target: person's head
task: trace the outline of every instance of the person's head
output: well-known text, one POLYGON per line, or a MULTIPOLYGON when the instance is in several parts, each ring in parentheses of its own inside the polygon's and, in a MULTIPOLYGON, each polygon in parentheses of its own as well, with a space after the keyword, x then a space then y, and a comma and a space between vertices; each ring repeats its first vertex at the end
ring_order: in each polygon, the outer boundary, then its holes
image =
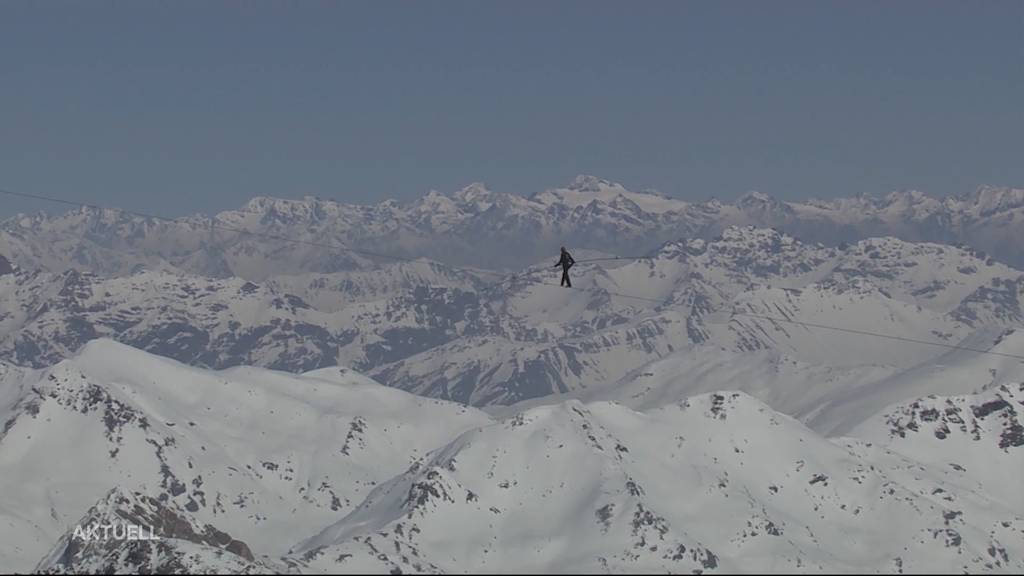
POLYGON ((561 250, 562 252, 566 252, 566 248, 563 246, 562 245, 561 250))

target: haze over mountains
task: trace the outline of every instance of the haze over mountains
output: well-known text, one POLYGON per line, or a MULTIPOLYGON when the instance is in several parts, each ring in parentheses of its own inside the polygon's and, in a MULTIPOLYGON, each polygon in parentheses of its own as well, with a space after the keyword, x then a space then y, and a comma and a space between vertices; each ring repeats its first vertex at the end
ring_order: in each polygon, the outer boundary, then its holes
POLYGON ((567 186, 525 196, 491 191, 477 183, 449 195, 433 192, 413 202, 401 203, 389 200, 373 206, 352 205, 314 198, 295 200, 256 197, 240 209, 210 216, 196 215, 171 222, 126 216, 121 212, 83 209, 59 216, 32 215, 8 219, 0 227, 0 251, 22 267, 60 271, 68 267, 105 274, 124 274, 142 268, 174 268, 190 273, 216 277, 237 276, 256 281, 272 275, 353 270, 367 265, 365 257, 307 244, 286 244, 277 239, 246 236, 210 224, 320 244, 347 246, 411 258, 425 257, 453 265, 517 269, 551 257, 560 245, 600 250, 619 255, 643 255, 665 242, 688 238, 710 239, 732 224, 777 228, 808 242, 820 242, 831 246, 870 237, 891 236, 906 240, 969 244, 1008 264, 1024 267, 1024 254, 1018 241, 1024 231, 1024 189, 985 187, 955 197, 935 198, 918 191, 899 191, 884 195, 784 203, 760 192, 750 192, 731 204, 718 201, 692 203, 649 192, 629 191, 621 185, 591 176, 580 176, 567 186))
MULTIPOLYGON (((216 279, 155 270, 112 278, 74 271, 56 273, 16 270, 0 278, 0 350, 6 359, 24 366, 45 367, 66 358, 92 339, 106 337, 193 365, 217 369, 250 364, 298 373, 341 364, 366 373, 380 382, 419 394, 478 406, 507 405, 553 394, 572 394, 609 385, 653 361, 684 355, 695 363, 727 367, 747 364, 753 351, 770 372, 792 360, 817 375, 816 366, 836 370, 835 378, 866 383, 936 362, 948 349, 789 324, 786 319, 874 332, 948 345, 1012 350, 1020 323, 1024 274, 969 248, 909 243, 891 238, 865 240, 839 248, 804 243, 772 229, 728 228, 719 239, 668 242, 641 260, 582 263, 572 270, 577 281, 572 291, 553 285, 557 274, 546 262, 504 278, 425 261, 392 263, 373 270, 271 277, 258 284, 238 278, 216 279)), ((721 376, 711 372, 704 385, 716 386, 721 376)))
POLYGON ((984 188, 958 198, 934 199, 918 192, 788 204, 754 192, 731 204, 682 202, 582 175, 569 186, 525 198, 472 186, 449 196, 433 193, 413 203, 353 206, 320 200, 254 199, 241 210, 168 222, 85 208, 60 216, 20 216, 1 223, 0 287, 0 537, 0 566, 19 571, 333 572, 600 571, 1022 571, 1024 565, 1024 506, 1017 489, 1024 466, 1024 275, 1020 239, 1024 190, 984 188), (119 520, 160 527, 166 539, 145 543, 75 541, 73 526, 119 520), (558 287, 557 247, 565 244, 576 254, 572 290, 558 287))

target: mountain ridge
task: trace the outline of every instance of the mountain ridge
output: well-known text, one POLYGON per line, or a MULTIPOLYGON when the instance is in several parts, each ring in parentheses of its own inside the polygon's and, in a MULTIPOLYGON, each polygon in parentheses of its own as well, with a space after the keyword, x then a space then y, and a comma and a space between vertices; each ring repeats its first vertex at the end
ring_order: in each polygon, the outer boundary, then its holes
POLYGON ((557 287, 549 260, 502 279, 425 260, 394 263, 377 269, 273 277, 261 282, 191 276, 171 271, 144 271, 119 279, 72 271, 57 274, 19 269, 0 278, 0 355, 19 365, 42 367, 67 357, 93 338, 106 337, 191 364, 219 368, 251 364, 299 373, 335 365, 351 366, 383 382, 417 393, 476 405, 511 404, 550 394, 568 394, 584 386, 608 385, 643 365, 705 345, 741 353, 775 351, 809 365, 849 369, 884 364, 903 371, 940 356, 944 349, 809 327, 814 324, 880 333, 952 347, 977 337, 976 349, 998 336, 979 333, 1014 328, 1023 316, 1024 274, 970 248, 876 238, 836 248, 807 243, 776 230, 732 226, 714 238, 670 241, 642 260, 582 262, 574 268, 574 290, 557 287), (858 355, 845 354, 855 344, 858 355))
POLYGON ((906 240, 969 244, 986 251, 1004 263, 1024 268, 1024 254, 1012 240, 1024 232, 1024 188, 981 186, 973 191, 939 198, 914 190, 822 200, 782 201, 762 192, 749 192, 731 203, 682 201, 651 191, 635 192, 609 180, 582 175, 566 186, 544 190, 527 196, 490 190, 478 182, 446 195, 434 191, 406 203, 388 200, 368 206, 309 196, 299 199, 256 197, 240 208, 211 216, 198 214, 167 221, 132 216, 112 210, 83 207, 60 216, 14 216, 0 223, 0 250, 21 267, 59 271, 72 266, 102 274, 122 275, 141 268, 172 269, 215 276, 238 275, 254 281, 281 274, 326 273, 372 267, 373 260, 353 252, 328 248, 334 246, 387 253, 402 258, 426 257, 453 265, 498 269, 519 268, 544 258, 560 245, 611 252, 620 255, 645 253, 663 242, 683 237, 710 239, 731 225, 776 227, 802 239, 833 246, 870 237, 890 235, 906 240), (324 246, 281 243, 278 239, 235 233, 230 228, 324 246))
POLYGON ((0 553, 4 567, 51 573, 190 570, 229 573, 322 573, 494 571, 592 572, 655 571, 745 572, 768 567, 768 571, 1020 571, 1024 565, 1024 509, 1013 479, 1024 453, 1020 383, 998 385, 967 396, 918 398, 890 405, 847 437, 828 439, 744 392, 724 390, 686 395, 639 410, 614 402, 570 400, 529 408, 496 419, 459 405, 410 396, 338 367, 297 376, 247 367, 215 372, 193 368, 109 341, 98 339, 73 358, 50 368, 5 372, 0 417, 6 423, 0 445, 0 534, 8 544, 0 553), (152 528, 161 541, 76 540, 75 527, 125 522, 152 528))

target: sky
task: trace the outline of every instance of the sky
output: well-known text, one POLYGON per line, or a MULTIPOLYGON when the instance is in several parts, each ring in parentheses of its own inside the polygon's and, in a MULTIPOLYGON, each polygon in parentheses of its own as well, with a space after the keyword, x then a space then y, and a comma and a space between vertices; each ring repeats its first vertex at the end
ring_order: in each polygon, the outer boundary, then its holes
MULTIPOLYGON (((358 203, 413 199, 433 189, 447 193, 477 181, 494 190, 525 194, 563 185, 582 172, 689 200, 732 199, 754 189, 788 200, 913 189, 941 195, 968 192, 983 184, 1024 186, 1024 2, 869 1, 675 2, 533 1, 469 2, 268 2, 0 1, 0 188, 173 216, 237 208, 252 196, 300 197, 310 195, 358 203)), ((0 218, 22 211, 64 209, 0 196, 0 218)))

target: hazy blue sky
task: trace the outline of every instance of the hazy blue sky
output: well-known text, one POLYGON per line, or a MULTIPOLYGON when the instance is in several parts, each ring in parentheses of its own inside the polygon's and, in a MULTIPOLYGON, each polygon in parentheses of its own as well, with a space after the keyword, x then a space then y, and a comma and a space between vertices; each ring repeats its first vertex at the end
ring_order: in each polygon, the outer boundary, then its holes
MULTIPOLYGON (((497 190, 527 194, 588 173, 687 199, 732 198, 754 188, 786 199, 914 188, 942 194, 971 190, 982 183, 1024 186, 1024 1, 778 2, 261 2, 28 2, 0 1, 0 187, 176 215, 236 207, 253 195, 300 196, 307 194, 358 202, 411 198, 432 189, 448 192, 478 180, 497 190)), ((0 216, 44 207, 0 196, 0 216)))

